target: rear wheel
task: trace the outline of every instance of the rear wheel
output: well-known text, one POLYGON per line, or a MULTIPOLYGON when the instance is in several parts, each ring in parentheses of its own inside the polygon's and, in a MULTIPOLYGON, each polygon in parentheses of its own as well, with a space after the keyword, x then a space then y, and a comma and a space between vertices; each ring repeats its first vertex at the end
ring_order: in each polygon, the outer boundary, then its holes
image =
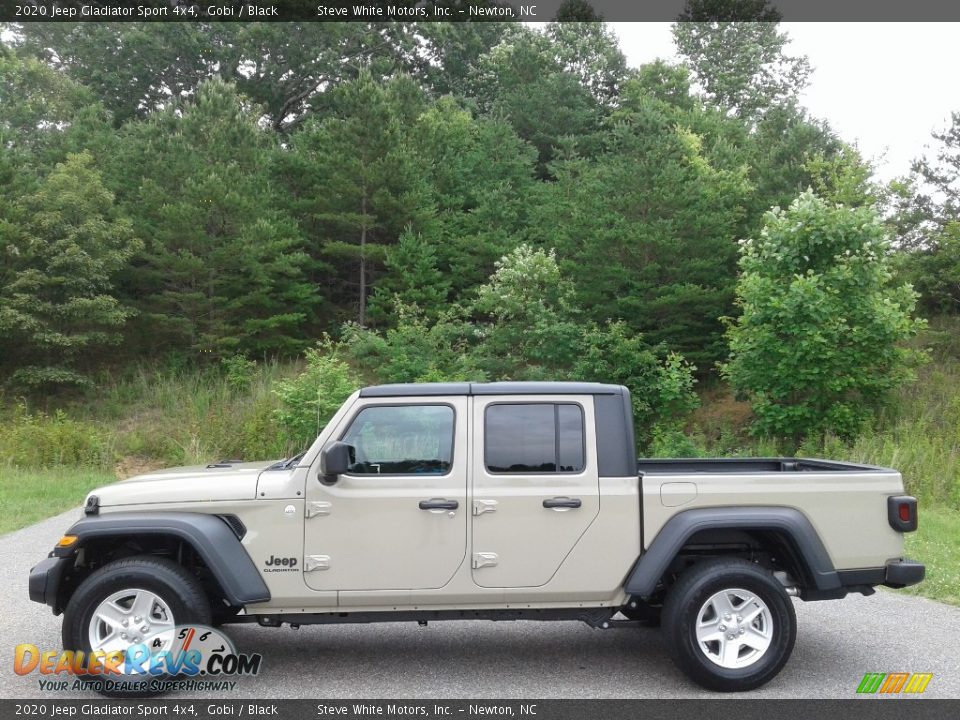
MULTIPOLYGON (((168 559, 150 556, 139 556, 112 562, 95 571, 81 583, 67 605, 62 626, 62 640, 64 649, 89 653, 97 651, 108 653, 127 650, 131 645, 145 645, 152 655, 171 650, 175 642, 175 627, 186 625, 209 625, 211 620, 209 602, 198 580, 186 570, 168 559)), ((124 680, 144 680, 144 675, 81 677, 103 683, 94 687, 102 694, 113 697, 143 697, 155 694, 149 691, 125 689, 130 686, 124 680)))
POLYGON ((796 638, 796 618, 793 606, 783 587, 769 571, 745 560, 731 558, 706 561, 695 565, 683 573, 668 594, 664 605, 663 624, 669 647, 678 666, 693 680, 705 688, 723 692, 751 690, 765 684, 778 674, 789 658, 796 638))

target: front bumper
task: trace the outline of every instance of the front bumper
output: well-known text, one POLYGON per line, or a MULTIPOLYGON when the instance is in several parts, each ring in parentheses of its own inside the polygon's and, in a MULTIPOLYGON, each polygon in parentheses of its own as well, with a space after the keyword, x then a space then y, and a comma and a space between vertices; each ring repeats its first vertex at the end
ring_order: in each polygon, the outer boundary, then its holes
POLYGON ((897 589, 918 584, 925 578, 925 565, 906 559, 900 559, 898 560, 890 561, 886 564, 883 585, 897 589))
POLYGON ((29 596, 32 601, 45 604, 51 607, 55 615, 59 615, 61 611, 58 600, 60 587, 64 574, 73 564, 73 558, 61 557, 48 557, 32 568, 29 575, 29 596))

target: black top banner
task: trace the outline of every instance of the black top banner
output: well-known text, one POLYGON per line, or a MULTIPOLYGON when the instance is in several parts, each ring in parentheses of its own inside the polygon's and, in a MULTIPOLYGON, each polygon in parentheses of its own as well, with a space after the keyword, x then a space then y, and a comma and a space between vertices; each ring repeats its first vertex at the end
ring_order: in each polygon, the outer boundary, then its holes
POLYGON ((200 22, 217 21, 240 22, 283 21, 310 22, 356 22, 399 21, 439 22, 658 21, 696 20, 877 21, 960 21, 960 3, 956 0, 746 0, 698 0, 692 15, 685 0, 532 0, 528 2, 507 2, 499 0, 372 1, 316 0, 139 0, 0 0, 0 21, 11 22, 200 22))

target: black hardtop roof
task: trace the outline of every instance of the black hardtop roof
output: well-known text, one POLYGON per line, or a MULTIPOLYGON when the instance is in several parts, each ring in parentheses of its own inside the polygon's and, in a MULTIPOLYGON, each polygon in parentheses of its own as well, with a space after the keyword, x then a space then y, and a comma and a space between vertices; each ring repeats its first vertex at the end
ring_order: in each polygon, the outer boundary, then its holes
POLYGON ((588 382, 507 381, 484 383, 454 382, 450 383, 413 383, 380 385, 363 388, 360 392, 360 397, 446 396, 453 395, 536 395, 540 394, 601 395, 622 395, 624 388, 618 385, 588 382))

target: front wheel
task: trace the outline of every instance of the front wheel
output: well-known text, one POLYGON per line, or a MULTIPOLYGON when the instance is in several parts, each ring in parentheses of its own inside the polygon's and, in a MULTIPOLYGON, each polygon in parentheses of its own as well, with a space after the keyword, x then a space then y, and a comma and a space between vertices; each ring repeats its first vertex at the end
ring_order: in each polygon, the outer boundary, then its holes
MULTIPOLYGON (((176 645, 176 627, 186 625, 209 625, 211 620, 209 603, 199 581, 185 569, 168 559, 149 556, 138 556, 109 563, 94 572, 81 583, 67 605, 62 626, 63 648, 74 651, 111 653, 125 652, 132 646, 142 645, 152 655, 170 651, 176 645)), ((127 680, 144 678, 142 674, 82 677, 86 680, 103 680, 102 684, 93 686, 102 694, 113 697, 147 697, 156 693, 146 690, 129 690, 127 680)))
POLYGON ((778 674, 789 658, 795 642, 797 624, 793 606, 783 587, 770 572, 745 560, 731 558, 706 561, 695 565, 683 573, 667 595, 663 616, 663 625, 669 647, 678 666, 694 681, 707 689, 724 692, 746 691, 762 686, 778 674))

